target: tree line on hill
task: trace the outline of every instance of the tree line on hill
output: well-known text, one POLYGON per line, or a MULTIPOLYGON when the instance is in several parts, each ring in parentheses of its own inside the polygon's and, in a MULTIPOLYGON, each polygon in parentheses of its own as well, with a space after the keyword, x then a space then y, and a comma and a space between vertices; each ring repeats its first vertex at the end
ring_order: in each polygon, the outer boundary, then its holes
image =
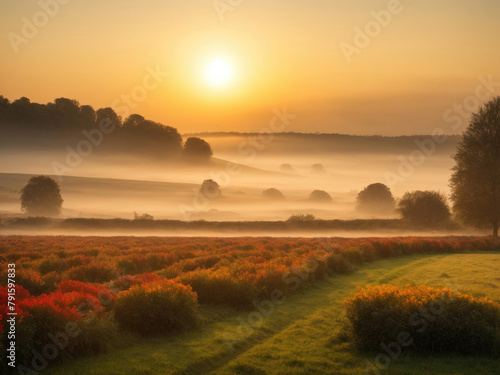
POLYGON ((70 142, 80 139, 93 130, 99 128, 103 124, 113 131, 107 137, 101 149, 130 153, 139 152, 143 154, 161 155, 168 157, 177 157, 194 162, 208 161, 212 155, 212 150, 208 143, 197 137, 189 137, 184 144, 182 138, 177 129, 149 120, 138 114, 133 114, 123 120, 111 107, 96 109, 89 105, 81 105, 78 101, 66 98, 58 98, 46 104, 35 103, 24 97, 11 102, 6 98, 0 95, 0 133, 5 144, 11 146, 19 146, 28 145, 34 142, 48 147, 65 146, 70 142))

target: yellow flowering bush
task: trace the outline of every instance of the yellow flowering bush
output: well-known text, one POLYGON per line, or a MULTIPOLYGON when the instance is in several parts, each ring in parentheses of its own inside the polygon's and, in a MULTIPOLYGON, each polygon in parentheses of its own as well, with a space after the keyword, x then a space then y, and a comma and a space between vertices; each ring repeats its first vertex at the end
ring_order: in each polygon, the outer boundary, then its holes
POLYGON ((366 350, 378 350, 389 342, 396 342, 402 337, 409 348, 417 351, 431 353, 444 352, 468 355, 500 355, 500 305, 485 298, 478 299, 466 294, 456 293, 447 288, 439 289, 426 286, 413 286, 407 285, 403 288, 387 285, 373 286, 359 287, 357 293, 344 301, 350 334, 355 344, 360 348, 366 350))

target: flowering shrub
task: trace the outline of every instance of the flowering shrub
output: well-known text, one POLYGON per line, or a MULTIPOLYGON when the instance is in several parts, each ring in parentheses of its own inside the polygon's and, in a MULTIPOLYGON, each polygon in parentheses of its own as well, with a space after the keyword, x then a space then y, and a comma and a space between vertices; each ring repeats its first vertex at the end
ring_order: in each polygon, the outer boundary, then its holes
POLYGON ((407 286, 403 288, 382 285, 373 287, 359 288, 354 296, 345 300, 345 310, 353 340, 358 347, 368 350, 380 349, 381 344, 398 340, 399 335, 408 333, 412 339, 409 346, 415 350, 432 353, 449 352, 465 355, 500 355, 500 305, 484 298, 478 299, 466 294, 454 293, 449 288, 439 289, 423 286, 407 286))
POLYGON ((98 312, 104 309, 110 310, 113 305, 116 298, 116 293, 106 287, 99 285, 85 283, 73 280, 67 280, 60 283, 59 286, 58 291, 62 293, 69 293, 76 292, 86 297, 86 304, 96 307, 93 307, 94 312, 98 312))
POLYGON ((140 285, 152 282, 159 281, 163 278, 157 274, 151 273, 143 273, 145 274, 136 275, 132 276, 128 275, 118 277, 113 283, 114 287, 120 290, 127 290, 131 287, 136 285, 140 285))
POLYGON ((184 274, 178 280, 185 285, 189 285, 197 294, 200 303, 207 304, 226 304, 236 308, 250 308, 257 295, 257 290, 250 282, 233 277, 226 269, 221 269, 216 272, 208 270, 202 270, 195 272, 184 274))
POLYGON ((42 259, 38 267, 38 271, 39 270, 41 274, 47 274, 47 273, 55 271, 60 273, 61 272, 65 271, 66 269, 70 267, 67 262, 63 259, 59 257, 54 256, 50 256, 42 259))
POLYGON ((32 294, 37 295, 41 294, 45 292, 45 284, 39 272, 33 269, 25 268, 20 268, 16 273, 16 282, 21 285, 25 288, 32 294))
POLYGON ((161 281, 135 286, 118 294, 115 307, 115 318, 121 327, 128 330, 145 336, 183 331, 195 325, 197 321, 197 297, 190 287, 179 284, 171 280, 163 280, 161 281))
MULTIPOLYGON (((31 347, 33 334, 33 330, 25 324, 22 324, 26 314, 17 303, 16 310, 17 314, 16 319, 16 333, 17 357, 21 359, 25 358, 29 355, 31 347)), ((8 289, 4 286, 0 286, 0 350, 5 353, 10 341, 7 337, 10 325, 6 320, 11 317, 7 315, 8 311, 8 289)), ((16 301, 21 301, 30 298, 30 294, 26 289, 19 285, 16 285, 15 290, 16 301)), ((6 368, 6 356, 2 355, 0 358, 0 365, 2 368, 6 368)))
POLYGON ((97 296, 100 290, 98 286, 91 284, 73 280, 64 280, 59 285, 58 290, 63 293, 76 292, 74 291, 97 296))
POLYGON ((106 282, 112 280, 116 272, 116 270, 114 266, 108 262, 104 261, 92 261, 90 263, 71 268, 67 273, 66 278, 70 280, 76 280, 85 282, 98 283, 106 282))
MULTIPOLYGON (((50 337, 67 331, 68 324, 73 324, 78 335, 67 342, 64 352, 64 356, 72 356, 98 353, 104 351, 110 336, 116 332, 114 325, 93 293, 91 286, 75 285, 76 282, 67 282, 63 287, 64 293, 60 290, 49 294, 44 294, 37 296, 30 296, 28 292, 20 286, 16 287, 17 314, 16 319, 16 338, 19 361, 31 361, 32 349, 40 349, 50 342, 50 337), (82 289, 80 291, 69 289, 82 289)), ((7 293, 6 288, 0 287, 0 305, 6 309, 7 293)), ((6 332, 0 332, 1 343, 6 340, 6 332)), ((6 311, 0 311, 0 320, 5 321, 6 311)))
MULTIPOLYGON (((8 308, 8 288, 0 285, 0 336, 3 331, 3 327, 5 323, 4 319, 7 318, 8 308)), ((16 285, 15 290, 15 296, 17 301, 21 301, 30 297, 30 293, 23 287, 19 285, 16 285)), ((17 306, 17 312, 19 315, 23 315, 23 311, 17 306)))
POLYGON ((267 262, 263 268, 258 269, 253 273, 249 273, 240 275, 238 276, 243 277, 251 282, 257 289, 261 294, 265 295, 269 295, 269 293, 275 289, 284 289, 283 280, 283 275, 287 272, 289 268, 276 262, 267 262))
POLYGON ((326 257, 326 261, 328 268, 330 274, 342 274, 352 272, 353 268, 350 262, 345 258, 339 254, 331 254, 333 255, 326 257))
POLYGON ((49 295, 43 294, 39 296, 31 296, 18 302, 17 306, 18 314, 16 325, 16 340, 21 351, 19 360, 30 360, 31 356, 31 350, 37 348, 42 348, 46 343, 49 334, 54 334, 58 332, 64 332, 66 324, 81 318, 75 306, 64 306, 64 303, 70 300, 61 298, 57 301, 49 295))
POLYGON ((62 276, 59 272, 53 271, 42 276, 43 286, 43 292, 45 293, 49 293, 54 291, 58 289, 58 286, 61 281, 62 276))

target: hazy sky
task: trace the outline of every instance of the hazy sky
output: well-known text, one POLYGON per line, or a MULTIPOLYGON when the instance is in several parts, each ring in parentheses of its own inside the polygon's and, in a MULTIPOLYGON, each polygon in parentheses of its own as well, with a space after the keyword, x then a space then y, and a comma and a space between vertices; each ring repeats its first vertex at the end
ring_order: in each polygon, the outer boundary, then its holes
POLYGON ((0 1, 0 94, 12 100, 25 95, 34 101, 45 103, 57 97, 68 97, 96 107, 114 106, 178 128, 180 132, 209 131, 258 131, 268 125, 273 116, 273 108, 286 108, 298 117, 287 126, 287 131, 330 132, 365 134, 401 134, 430 133, 436 126, 452 132, 450 124, 443 123, 443 114, 455 104, 474 94, 480 76, 490 76, 500 82, 500 2, 493 0, 402 0, 383 28, 373 25, 374 11, 387 13, 389 1, 367 0, 244 0, 228 0, 67 0, 55 7, 55 0, 0 1), (233 69, 232 78, 222 87, 211 86, 204 75, 213 60, 221 60, 233 69), (355 44, 356 27, 364 31, 367 26, 372 36, 355 44), (358 49, 348 59, 341 49, 348 44, 358 49), (43 12, 41 4, 53 4, 43 12), (35 27, 25 24, 26 19, 35 23, 35 27), (123 96, 132 94, 127 105, 123 96), (156 71, 157 82, 151 75, 150 70, 156 71))

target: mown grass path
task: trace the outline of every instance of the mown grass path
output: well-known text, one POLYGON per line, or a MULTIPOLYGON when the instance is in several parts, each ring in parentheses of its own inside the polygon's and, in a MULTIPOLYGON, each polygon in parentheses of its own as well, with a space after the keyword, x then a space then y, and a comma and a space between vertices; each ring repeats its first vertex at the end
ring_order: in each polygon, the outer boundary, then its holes
MULTIPOLYGON (((202 312, 206 319, 198 329, 182 335, 150 339, 140 339, 124 334, 116 344, 117 349, 108 354, 81 359, 52 367, 42 373, 52 375, 104 374, 108 375, 197 374, 251 375, 282 374, 364 374, 366 360, 373 361, 376 354, 370 355, 358 353, 348 345, 335 339, 343 316, 343 300, 355 292, 357 286, 384 284, 402 286, 409 284, 449 287, 456 291, 468 292, 476 296, 485 296, 500 303, 500 252, 435 255, 420 255, 380 260, 370 264, 365 264, 352 274, 338 276, 315 284, 290 296, 246 338, 231 353, 224 338, 227 333, 237 336, 238 318, 246 320, 250 312, 236 312, 230 309, 203 307, 202 312)), ((500 374, 500 359, 451 357, 415 357, 404 352, 382 374, 500 374)))

